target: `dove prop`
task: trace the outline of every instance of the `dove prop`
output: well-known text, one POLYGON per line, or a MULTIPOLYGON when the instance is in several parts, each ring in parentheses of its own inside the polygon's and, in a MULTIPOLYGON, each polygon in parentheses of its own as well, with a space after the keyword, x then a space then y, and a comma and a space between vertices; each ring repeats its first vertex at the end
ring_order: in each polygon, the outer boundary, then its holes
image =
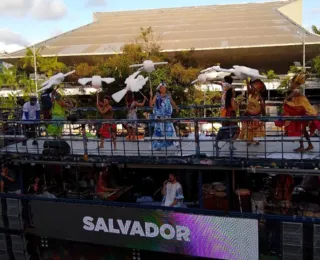
POLYGON ((101 76, 94 76, 91 78, 82 78, 78 80, 79 84, 80 84, 84 86, 90 82, 91 82, 92 87, 98 90, 99 89, 102 87, 102 82, 109 84, 113 83, 116 80, 113 78, 101 78, 101 76))
POLYGON ((49 78, 49 80, 48 80, 41 85, 42 88, 39 90, 37 91, 40 92, 49 89, 53 86, 61 84, 64 81, 65 77, 66 77, 74 73, 76 71, 74 70, 65 74, 61 73, 59 73, 49 78))
POLYGON ((121 99, 125 96, 128 91, 136 92, 140 92, 140 91, 146 83, 147 82, 149 78, 145 78, 141 75, 139 75, 141 71, 139 70, 128 77, 125 82, 126 86, 124 89, 117 92, 112 95, 112 97, 117 103, 121 101, 121 99))
POLYGON ((128 66, 132 68, 139 67, 139 70, 144 71, 150 74, 151 72, 155 71, 155 66, 160 65, 164 65, 169 63, 167 62, 155 62, 154 64, 154 62, 150 60, 146 60, 141 64, 135 64, 130 66, 128 66))
POLYGON ((197 79, 192 82, 192 84, 194 84, 198 82, 203 84, 207 82, 207 81, 220 80, 227 76, 231 74, 231 72, 218 72, 211 69, 209 70, 203 70, 208 72, 202 73, 200 74, 197 79), (209 72, 210 71, 212 72, 209 72))
POLYGON ((215 71, 222 72, 226 72, 234 74, 235 76, 241 80, 247 79, 249 76, 252 80, 261 79, 267 79, 267 77, 260 74, 258 70, 243 66, 234 65, 232 69, 224 69, 219 67, 221 66, 215 66, 211 68, 215 70, 215 71))

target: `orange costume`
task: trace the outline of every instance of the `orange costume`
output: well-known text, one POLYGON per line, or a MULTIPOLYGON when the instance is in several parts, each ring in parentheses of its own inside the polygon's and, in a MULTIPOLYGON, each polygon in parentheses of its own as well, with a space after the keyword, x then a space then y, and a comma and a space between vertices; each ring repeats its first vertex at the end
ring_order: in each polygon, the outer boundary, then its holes
MULTIPOLYGON (((283 108, 284 111, 283 116, 316 116, 318 115, 316 111, 305 96, 300 94, 292 97, 291 101, 285 100, 283 108)), ((287 136, 300 136, 303 134, 303 130, 309 125, 310 133, 313 134, 316 129, 320 129, 320 121, 318 120, 308 121, 305 120, 301 121, 278 121, 274 124, 279 127, 284 127, 287 136)), ((296 89, 305 82, 305 74, 298 74, 293 78, 292 83, 292 90, 296 89)))
MULTIPOLYGON (((250 83, 251 87, 255 89, 255 94, 249 94, 248 98, 247 107, 245 112, 245 116, 260 116, 265 114, 265 110, 264 103, 260 95, 262 93, 266 91, 265 84, 260 80, 256 80, 250 83)), ((266 133, 265 123, 261 121, 257 120, 250 120, 244 122, 243 120, 241 130, 240 139, 248 142, 252 142, 255 137, 265 137, 266 133)))

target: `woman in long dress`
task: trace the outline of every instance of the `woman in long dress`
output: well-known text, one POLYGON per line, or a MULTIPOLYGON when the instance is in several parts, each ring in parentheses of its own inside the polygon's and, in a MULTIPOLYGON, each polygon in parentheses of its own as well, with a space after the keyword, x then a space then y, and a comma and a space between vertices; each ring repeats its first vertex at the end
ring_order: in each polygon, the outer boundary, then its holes
MULTIPOLYGON (((247 107, 244 116, 265 116, 265 103, 261 95, 261 93, 265 91, 265 87, 264 83, 260 80, 256 80, 252 82, 247 81, 248 99, 247 103, 247 107)), ((243 121, 241 129, 240 139, 247 141, 247 145, 255 144, 259 144, 259 142, 254 140, 255 137, 265 137, 266 133, 265 123, 256 119, 248 121, 243 121)))
MULTIPOLYGON (((173 111, 173 106, 179 113, 179 109, 178 107, 169 94, 167 94, 166 83, 160 83, 156 91, 158 91, 154 97, 152 97, 152 92, 150 92, 150 99, 149 103, 150 107, 153 107, 153 113, 156 119, 170 119, 173 111)), ((164 122, 156 122, 154 126, 154 130, 153 137, 176 137, 176 133, 172 121, 168 122, 166 121, 164 122)), ((152 142, 152 148, 157 150, 174 145, 174 141, 164 140, 156 140, 152 142)))
POLYGON ((129 141, 133 141, 136 140, 137 134, 137 122, 133 122, 136 121, 138 119, 137 114, 137 107, 143 107, 145 104, 146 99, 144 96, 144 101, 140 103, 136 101, 133 93, 134 92, 128 91, 126 95, 127 118, 127 119, 132 120, 134 121, 127 124, 128 138, 129 141))
MULTIPOLYGON (((112 139, 113 143, 113 149, 117 151, 116 142, 116 124, 105 123, 100 127, 99 131, 100 137, 100 143, 99 148, 102 149, 104 148, 104 141, 107 137, 107 139, 112 139)), ((110 97, 106 95, 104 96, 99 100, 99 96, 97 93, 97 108, 100 113, 101 114, 103 119, 113 119, 113 112, 112 107, 110 104, 110 97)))

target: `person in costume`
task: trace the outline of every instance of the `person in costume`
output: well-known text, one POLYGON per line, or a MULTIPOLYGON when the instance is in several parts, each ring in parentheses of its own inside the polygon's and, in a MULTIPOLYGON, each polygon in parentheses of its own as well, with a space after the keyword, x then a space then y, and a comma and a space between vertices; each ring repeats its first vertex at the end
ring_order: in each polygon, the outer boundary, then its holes
MULTIPOLYGON (((62 100, 62 98, 61 94, 57 92, 53 92, 52 95, 52 113, 51 111, 53 121, 57 120, 66 120, 66 112, 67 110, 73 108, 72 104, 70 104, 62 100)), ((56 124, 49 124, 47 128, 47 134, 56 138, 60 138, 62 135, 63 128, 63 124, 59 123, 54 123, 56 124)))
MULTIPOLYGON (((153 107, 153 114, 155 115, 155 119, 170 119, 173 111, 173 106, 179 113, 179 109, 178 107, 171 97, 167 92, 166 84, 161 82, 157 88, 157 92, 158 91, 154 97, 152 95, 152 91, 150 94, 150 99, 149 103, 150 107, 153 107)), ((154 130, 153 137, 176 137, 175 129, 172 122, 156 122, 154 126, 154 130)), ((174 141, 162 140, 157 140, 152 142, 152 148, 157 150, 174 145, 174 141)))
POLYGON ((220 113, 221 117, 225 117, 226 116, 226 112, 227 110, 225 108, 226 98, 226 94, 229 89, 232 88, 233 78, 230 76, 225 76, 223 81, 216 81, 212 83, 219 85, 220 85, 222 89, 221 104, 220 113))
MULTIPOLYGON (((116 142, 116 124, 105 123, 104 125, 103 123, 99 130, 100 138, 100 143, 99 147, 100 149, 104 148, 104 142, 105 138, 110 139, 112 139, 113 143, 113 149, 117 151, 116 142)), ((102 96, 99 101, 99 96, 97 93, 97 108, 103 119, 113 119, 113 112, 112 107, 110 104, 110 97, 106 95, 102 96)))
MULTIPOLYGON (((265 84, 260 80, 258 79, 253 81, 246 81, 247 85, 247 91, 248 95, 247 106, 244 115, 247 116, 265 116, 265 103, 262 97, 262 95, 266 90, 265 84)), ((259 142, 255 142, 254 139, 256 137, 264 137, 266 134, 265 123, 261 121, 255 119, 253 120, 243 121, 241 129, 240 139, 247 141, 247 145, 254 144, 259 144, 259 142)))
MULTIPOLYGON (((137 107, 142 107, 144 106, 146 101, 146 97, 144 97, 144 101, 140 103, 135 100, 134 94, 132 91, 128 91, 126 95, 126 101, 127 115, 127 119, 132 120, 136 120, 138 119, 137 112, 137 107)), ((136 140, 137 134, 137 122, 129 122, 127 125, 128 136, 128 140, 131 141, 132 141, 136 140)))
MULTIPOLYGON (((294 76, 291 82, 291 85, 287 96, 284 101, 283 109, 284 111, 283 116, 317 116, 317 112, 310 103, 306 96, 303 95, 299 89, 299 87, 305 83, 305 78, 306 76, 303 72, 294 76)), ((316 129, 320 129, 320 122, 317 120, 312 120, 311 122, 303 120, 305 121, 285 121, 287 122, 279 121, 275 122, 276 126, 280 127, 284 127, 287 136, 301 136, 305 137, 308 143, 307 148, 304 148, 303 141, 300 141, 300 146, 293 151, 298 152, 304 152, 312 150, 314 148, 311 141, 309 133, 307 130, 308 125, 313 132, 316 129)))
MULTIPOLYGON (((229 88, 226 92, 225 99, 225 105, 223 110, 221 111, 223 116, 220 117, 223 117, 232 118, 237 116, 238 106, 238 105, 235 99, 235 91, 233 88, 229 88)), ((233 122, 229 121, 231 122, 222 122, 222 127, 230 127, 232 132, 231 134, 232 136, 232 140, 234 140, 238 139, 240 131, 239 127, 237 123, 238 122, 233 122)))

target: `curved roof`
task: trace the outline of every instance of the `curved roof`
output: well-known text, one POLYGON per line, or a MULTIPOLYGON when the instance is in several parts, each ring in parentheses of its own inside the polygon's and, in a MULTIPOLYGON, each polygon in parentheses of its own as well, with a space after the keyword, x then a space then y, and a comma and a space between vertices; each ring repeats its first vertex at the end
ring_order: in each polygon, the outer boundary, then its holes
MULTIPOLYGON (((285 6, 296 1, 279 1, 277 2, 257 3, 226 5, 218 5, 160 9, 95 13, 94 22, 37 44, 36 47, 45 46, 40 54, 44 56, 62 56, 107 55, 119 52, 124 44, 133 42, 140 32, 140 28, 146 28, 151 27, 164 52, 170 52, 194 49, 195 50, 207 50, 278 46, 301 45, 301 37, 296 32, 306 33, 308 32, 280 11, 285 6)), ((305 40, 306 44, 320 44, 320 37, 309 33, 305 40)), ((13 53, 4 58, 13 59, 23 57, 26 50, 22 50, 13 53)), ((301 13, 302 10, 295 10, 301 13)))

